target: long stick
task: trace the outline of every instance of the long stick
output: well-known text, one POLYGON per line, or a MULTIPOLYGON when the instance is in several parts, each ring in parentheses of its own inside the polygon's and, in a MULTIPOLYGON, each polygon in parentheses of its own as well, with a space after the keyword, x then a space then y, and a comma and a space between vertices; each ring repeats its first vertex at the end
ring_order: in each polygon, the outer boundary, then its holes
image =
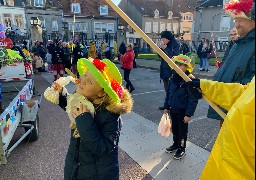
MULTIPOLYGON (((141 30, 123 11, 110 0, 105 0, 109 5, 110 6, 126 21, 143 39, 144 40, 168 63, 169 67, 170 66, 187 82, 192 80, 174 63, 158 46, 141 30)), ((204 96, 203 97, 203 98, 218 114, 224 119, 226 115, 217 105, 210 101, 204 96)))

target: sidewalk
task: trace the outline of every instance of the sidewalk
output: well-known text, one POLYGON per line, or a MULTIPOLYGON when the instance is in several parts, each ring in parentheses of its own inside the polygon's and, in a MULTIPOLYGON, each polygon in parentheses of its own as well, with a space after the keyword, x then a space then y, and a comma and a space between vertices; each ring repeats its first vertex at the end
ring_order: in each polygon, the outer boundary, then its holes
MULTIPOLYGON (((210 153, 204 149, 190 142, 187 142, 187 146, 186 155, 182 160, 174 160, 172 156, 174 155, 165 153, 166 146, 171 145, 172 140, 172 136, 165 138, 161 137, 157 132, 157 127, 158 125, 143 117, 138 114, 132 112, 122 116, 123 124, 121 133, 119 147, 124 151, 156 180, 194 180, 199 179, 201 173, 204 167, 210 153)), ((49 83, 53 82, 53 73, 42 73, 41 77, 42 75, 49 83)), ((74 89, 74 85, 70 83, 67 87, 70 93, 74 89)), ((138 64, 140 65, 147 60, 141 61, 139 59, 138 64)), ((145 180, 146 178, 142 178, 145 180)))
MULTIPOLYGON (((141 59, 137 59, 136 62, 138 67, 141 68, 146 68, 160 71, 160 65, 161 61, 151 60, 141 59)), ((201 71, 199 71, 199 66, 200 65, 196 64, 194 70, 192 74, 196 77, 204 78, 208 79, 212 79, 214 75, 217 71, 217 68, 214 66, 209 66, 209 72, 201 71)), ((113 62, 119 64, 119 61, 115 61, 113 62)))

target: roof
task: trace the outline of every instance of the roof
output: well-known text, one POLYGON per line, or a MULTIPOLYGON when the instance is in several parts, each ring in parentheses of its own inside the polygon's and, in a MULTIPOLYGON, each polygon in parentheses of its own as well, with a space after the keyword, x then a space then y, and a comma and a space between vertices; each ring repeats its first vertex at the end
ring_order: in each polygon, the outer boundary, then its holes
POLYGON ((199 3, 198 9, 199 8, 203 8, 212 7, 223 6, 223 0, 200 0, 199 3))
POLYGON ((176 12, 181 12, 183 13, 188 12, 192 12, 193 14, 194 8, 198 6, 198 0, 174 0, 173 3, 173 8, 174 8, 176 12))
POLYGON ((180 17, 180 15, 171 8, 166 2, 157 0, 130 0, 130 3, 135 6, 135 7, 141 14, 145 16, 153 17, 155 16, 154 11, 157 9, 159 12, 159 16, 162 17, 168 17, 168 13, 169 11, 173 11, 173 17, 180 17))
POLYGON ((101 16, 99 11, 99 7, 103 5, 107 5, 107 3, 103 0, 56 0, 54 1, 59 1, 62 6, 64 14, 65 15, 73 15, 71 12, 71 4, 74 3, 80 3, 81 11, 81 15, 84 16, 94 16, 94 18, 98 18, 105 17, 103 18, 110 17, 116 17, 117 15, 117 14, 109 5, 108 8, 108 16, 101 16))

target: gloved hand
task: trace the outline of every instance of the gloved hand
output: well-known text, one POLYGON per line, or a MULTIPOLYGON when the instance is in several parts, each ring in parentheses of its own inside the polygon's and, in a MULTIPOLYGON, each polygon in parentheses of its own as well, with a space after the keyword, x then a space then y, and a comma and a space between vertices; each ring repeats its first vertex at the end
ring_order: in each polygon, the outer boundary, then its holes
POLYGON ((183 87, 188 86, 189 90, 192 94, 194 98, 199 99, 203 98, 202 97, 202 93, 200 87, 200 79, 191 79, 192 81, 187 82, 182 85, 183 87))
POLYGON ((190 80, 193 80, 188 82, 187 81, 187 85, 191 88, 199 88, 200 90, 200 79, 194 79, 196 78, 190 80))

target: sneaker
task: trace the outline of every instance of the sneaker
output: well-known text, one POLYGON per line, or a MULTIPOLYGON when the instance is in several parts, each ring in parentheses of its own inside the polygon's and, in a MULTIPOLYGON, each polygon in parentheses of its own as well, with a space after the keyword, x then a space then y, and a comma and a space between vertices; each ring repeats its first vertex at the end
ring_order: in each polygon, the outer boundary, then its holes
POLYGON ((136 89, 133 87, 131 87, 129 93, 130 91, 130 93, 134 91, 136 89))
POLYGON ((201 69, 200 71, 205 71, 205 69, 201 69))
POLYGON ((206 71, 207 72, 209 72, 208 68, 206 71))
POLYGON ((183 158, 186 154, 185 153, 185 149, 183 148, 179 148, 176 152, 173 157, 175 158, 173 159, 179 160, 183 158))
POLYGON ((177 150, 178 148, 178 146, 174 144, 173 145, 167 148, 166 149, 167 154, 168 153, 172 153, 172 152, 177 150))

